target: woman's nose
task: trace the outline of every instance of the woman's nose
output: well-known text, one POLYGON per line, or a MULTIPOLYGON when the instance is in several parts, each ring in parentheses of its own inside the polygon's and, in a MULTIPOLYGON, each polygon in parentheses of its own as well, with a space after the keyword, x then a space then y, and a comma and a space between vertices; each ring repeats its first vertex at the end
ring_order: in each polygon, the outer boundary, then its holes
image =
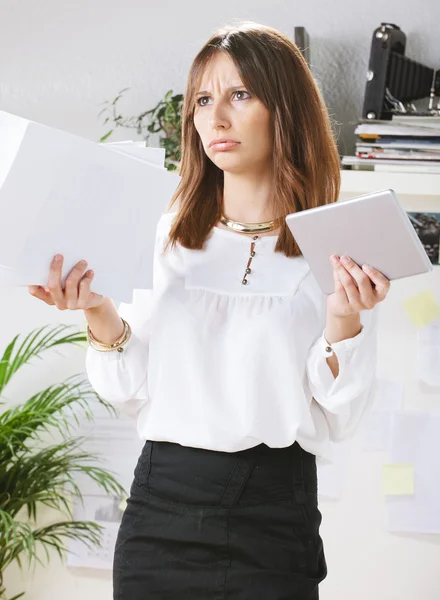
POLYGON ((210 119, 210 123, 213 128, 224 127, 229 127, 229 120, 226 109, 220 103, 216 105, 214 104, 211 111, 210 119))

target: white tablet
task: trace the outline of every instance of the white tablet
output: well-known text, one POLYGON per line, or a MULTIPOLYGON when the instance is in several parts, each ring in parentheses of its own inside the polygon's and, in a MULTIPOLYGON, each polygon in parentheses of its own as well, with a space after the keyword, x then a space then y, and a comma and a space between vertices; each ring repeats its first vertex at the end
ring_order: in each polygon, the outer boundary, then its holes
POLYGON ((325 295, 334 292, 333 268, 328 258, 333 254, 350 256, 361 268, 363 264, 368 264, 382 272, 390 281, 432 271, 433 266, 405 210, 392 189, 385 189, 347 200, 291 214, 286 217, 286 222, 296 240, 316 279, 325 295))

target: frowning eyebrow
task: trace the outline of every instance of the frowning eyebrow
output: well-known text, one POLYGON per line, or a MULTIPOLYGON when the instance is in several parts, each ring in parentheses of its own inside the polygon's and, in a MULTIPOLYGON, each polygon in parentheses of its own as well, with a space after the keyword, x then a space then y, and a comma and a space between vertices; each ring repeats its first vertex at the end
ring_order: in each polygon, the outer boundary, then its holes
MULTIPOLYGON (((230 87, 225 90, 227 92, 234 91, 242 88, 245 87, 244 84, 241 84, 241 85, 230 87)), ((200 91, 196 94, 197 96, 202 95, 209 95, 210 93, 209 91, 203 90, 201 91, 200 91)))

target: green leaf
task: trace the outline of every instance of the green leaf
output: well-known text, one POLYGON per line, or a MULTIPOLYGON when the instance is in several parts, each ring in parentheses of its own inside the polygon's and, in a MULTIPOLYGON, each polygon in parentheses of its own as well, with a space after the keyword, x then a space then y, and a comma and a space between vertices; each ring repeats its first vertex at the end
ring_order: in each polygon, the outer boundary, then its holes
POLYGON ((99 139, 100 144, 101 143, 108 139, 113 132, 113 130, 110 130, 103 136, 99 139))
MULTIPOLYGON (((61 557, 65 552, 67 539, 79 539, 90 545, 100 544, 101 528, 97 523, 73 520, 72 509, 74 499, 82 501, 82 492, 77 483, 80 477, 94 482, 108 497, 121 498, 127 493, 111 472, 100 465, 102 458, 86 451, 84 437, 71 435, 82 419, 93 420, 94 408, 97 402, 115 416, 116 410, 95 392, 84 374, 74 374, 63 382, 50 385, 20 404, 4 408, 0 414, 0 597, 4 597, 4 591, 1 587, 1 575, 11 562, 16 562, 22 569, 24 557, 29 565, 45 562, 38 554, 38 547, 44 551, 45 559, 49 561, 49 549, 55 550, 61 557), (53 508, 62 519, 46 527, 36 527, 41 506, 53 508), (45 443, 43 439, 50 439, 51 443, 45 443)), ((75 326, 57 326, 38 328, 25 336, 16 335, 7 346, 0 363, 0 389, 4 388, 21 366, 36 358, 42 360, 43 352, 66 344, 83 345, 87 342, 85 330, 65 332, 75 326)))
POLYGON ((100 117, 103 113, 107 112, 108 108, 105 108, 101 110, 100 113, 99 112, 97 116, 100 117))
POLYGON ((83 341, 87 339, 85 334, 74 340, 68 337, 53 341, 59 332, 74 326, 63 326, 55 327, 40 339, 38 339, 43 333, 47 326, 32 331, 27 335, 18 350, 14 352, 15 346, 19 338, 18 334, 7 347, 0 361, 0 394, 14 373, 16 373, 21 366, 29 362, 33 357, 37 357, 46 350, 54 346, 75 341, 83 341))
MULTIPOLYGON (((136 130, 137 134, 143 136, 147 146, 150 138, 150 134, 160 134, 160 145, 166 149, 166 159, 179 162, 181 158, 180 147, 182 135, 182 111, 184 99, 184 94, 174 94, 171 88, 165 94, 153 108, 144 111, 137 116, 127 117, 116 113, 115 107, 124 90, 123 89, 110 105, 111 116, 106 119, 105 123, 112 121, 116 127, 122 127, 136 130)), ((169 170, 176 170, 177 166, 168 166, 169 170)), ((101 142, 105 137, 104 135, 101 142)))
POLYGON ((78 409, 81 409, 82 413, 88 420, 92 420, 92 414, 89 408, 89 402, 97 400, 112 414, 116 414, 114 407, 99 397, 91 387, 89 382, 78 375, 73 375, 64 383, 52 385, 31 397, 25 404, 7 409, 0 416, 0 474, 2 469, 2 465, 20 452, 28 450, 30 442, 39 438, 43 431, 49 432, 53 429, 58 430, 60 434, 64 435, 69 433, 74 425, 73 421, 78 422, 78 409))
POLYGON ((9 599, 7 600, 18 600, 18 599, 23 597, 25 594, 25 592, 23 592, 16 595, 9 599))
POLYGON ((117 102, 123 95, 123 93, 129 89, 131 88, 124 88, 124 89, 119 92, 119 93, 112 102, 113 107, 117 102))

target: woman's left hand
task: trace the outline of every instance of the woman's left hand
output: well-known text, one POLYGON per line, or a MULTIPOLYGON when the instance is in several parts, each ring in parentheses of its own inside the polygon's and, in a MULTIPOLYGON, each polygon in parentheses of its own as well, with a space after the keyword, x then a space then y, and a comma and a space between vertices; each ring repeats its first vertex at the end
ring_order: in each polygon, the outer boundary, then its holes
POLYGON ((352 260, 348 257, 343 256, 339 259, 338 255, 332 255, 329 260, 333 266, 333 273, 335 285, 335 292, 327 297, 327 308, 333 316, 342 317, 352 315, 359 313, 363 310, 370 310, 385 299, 390 288, 390 282, 382 273, 375 269, 364 264, 362 269, 352 260))

